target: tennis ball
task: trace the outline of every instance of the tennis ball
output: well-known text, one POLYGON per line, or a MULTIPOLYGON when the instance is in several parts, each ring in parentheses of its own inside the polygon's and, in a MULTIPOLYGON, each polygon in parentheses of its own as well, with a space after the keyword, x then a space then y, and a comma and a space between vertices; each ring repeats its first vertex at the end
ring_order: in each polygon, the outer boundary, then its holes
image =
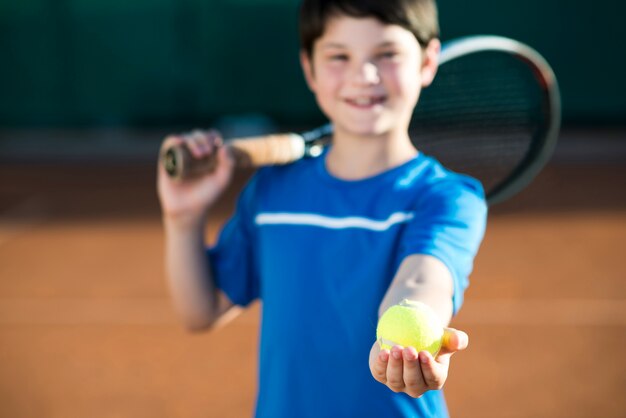
POLYGON ((441 348, 444 332, 443 327, 439 319, 432 309, 427 305, 423 303, 405 299, 399 304, 392 306, 386 310, 379 320, 377 328, 377 338, 382 349, 391 349, 392 346, 397 345, 405 347, 412 346, 418 351, 429 351, 434 357, 441 348))

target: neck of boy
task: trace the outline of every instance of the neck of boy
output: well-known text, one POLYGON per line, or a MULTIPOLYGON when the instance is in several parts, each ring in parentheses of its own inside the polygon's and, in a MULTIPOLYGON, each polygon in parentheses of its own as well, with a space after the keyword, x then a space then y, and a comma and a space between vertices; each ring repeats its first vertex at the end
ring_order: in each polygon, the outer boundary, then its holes
POLYGON ((390 132, 379 135, 351 135, 336 129, 333 135, 333 144, 326 158, 326 170, 335 177, 344 180, 358 180, 371 177, 403 164, 416 157, 418 153, 406 132, 390 132))

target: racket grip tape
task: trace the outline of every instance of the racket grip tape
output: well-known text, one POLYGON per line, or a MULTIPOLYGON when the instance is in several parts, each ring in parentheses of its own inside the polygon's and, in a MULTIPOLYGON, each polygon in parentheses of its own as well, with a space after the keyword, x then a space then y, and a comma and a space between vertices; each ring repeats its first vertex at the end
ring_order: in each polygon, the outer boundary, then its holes
MULTIPOLYGON (((234 159, 236 167, 243 168, 251 168, 269 165, 278 165, 291 163, 303 157, 305 153, 305 144, 302 136, 292 133, 227 140, 224 145, 234 159)), ((166 171, 172 179, 181 180, 198 177, 211 172, 215 170, 217 164, 216 155, 212 154, 202 158, 195 158, 185 143, 175 145, 164 150, 161 155, 161 161, 166 171)))

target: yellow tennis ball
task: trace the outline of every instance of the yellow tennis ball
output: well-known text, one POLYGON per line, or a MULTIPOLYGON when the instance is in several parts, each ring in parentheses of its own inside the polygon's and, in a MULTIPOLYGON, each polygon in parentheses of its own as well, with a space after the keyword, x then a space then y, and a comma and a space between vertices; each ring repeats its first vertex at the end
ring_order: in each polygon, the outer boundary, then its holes
POLYGON ((418 351, 429 351, 434 357, 441 348, 444 332, 443 327, 438 317, 430 307, 423 303, 405 299, 400 304, 392 306, 386 310, 379 320, 377 328, 377 338, 382 349, 390 349, 395 345, 399 345, 405 347, 412 346, 418 351))

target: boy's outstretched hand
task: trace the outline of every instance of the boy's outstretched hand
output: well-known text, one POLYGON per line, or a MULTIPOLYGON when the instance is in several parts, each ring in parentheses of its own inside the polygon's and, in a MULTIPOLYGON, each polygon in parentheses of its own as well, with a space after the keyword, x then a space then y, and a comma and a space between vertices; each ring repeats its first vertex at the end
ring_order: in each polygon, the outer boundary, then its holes
POLYGON ((468 337, 466 333, 452 328, 445 328, 442 348, 435 358, 427 351, 418 352, 412 347, 393 346, 391 350, 381 350, 378 341, 374 343, 370 352, 369 364, 372 375, 376 380, 385 385, 395 392, 403 392, 415 398, 422 396, 427 391, 441 389, 447 379, 450 359, 455 352, 463 350, 468 347, 468 337))

